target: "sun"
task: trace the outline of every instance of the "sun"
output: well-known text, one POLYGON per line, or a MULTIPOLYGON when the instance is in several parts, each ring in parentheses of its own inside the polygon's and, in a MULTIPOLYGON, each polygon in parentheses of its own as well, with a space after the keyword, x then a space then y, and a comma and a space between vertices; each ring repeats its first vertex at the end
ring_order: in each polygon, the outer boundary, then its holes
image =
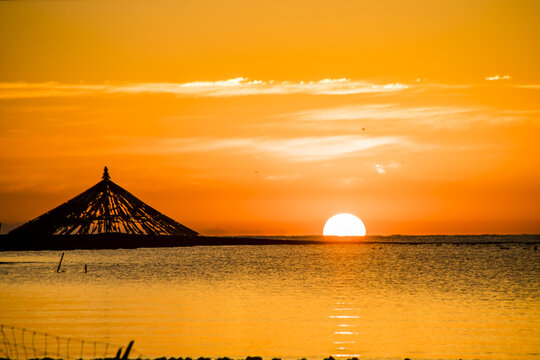
POLYGON ((346 213, 340 213, 342 214, 337 214, 328 219, 324 227, 323 231, 323 235, 328 236, 366 236, 366 229, 363 223, 359 218, 354 215, 346 213))

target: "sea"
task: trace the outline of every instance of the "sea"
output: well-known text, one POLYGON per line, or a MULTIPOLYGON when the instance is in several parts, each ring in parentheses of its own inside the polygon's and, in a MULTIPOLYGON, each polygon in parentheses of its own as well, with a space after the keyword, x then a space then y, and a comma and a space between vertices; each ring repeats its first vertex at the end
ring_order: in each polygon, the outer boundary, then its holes
MULTIPOLYGON (((155 358, 160 357, 201 357, 238 359, 256 355, 266 359, 323 359, 331 356, 336 359, 540 359, 540 235, 492 236, 395 236, 367 236, 358 243, 343 242, 297 245, 254 245, 94 250, 0 252, 0 357, 38 357, 85 358, 100 357, 103 345, 110 352, 135 340, 131 357, 155 358)), ((323 238, 310 236, 293 238, 311 240, 323 238)))

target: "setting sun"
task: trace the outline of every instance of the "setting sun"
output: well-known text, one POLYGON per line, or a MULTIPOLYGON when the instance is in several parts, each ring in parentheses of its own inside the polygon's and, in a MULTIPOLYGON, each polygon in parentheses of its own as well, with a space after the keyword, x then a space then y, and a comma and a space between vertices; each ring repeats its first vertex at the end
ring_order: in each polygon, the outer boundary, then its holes
POLYGON ((354 215, 345 213, 340 213, 342 214, 337 214, 328 219, 324 227, 323 231, 323 235, 328 236, 366 236, 366 230, 365 226, 361 220, 354 215))

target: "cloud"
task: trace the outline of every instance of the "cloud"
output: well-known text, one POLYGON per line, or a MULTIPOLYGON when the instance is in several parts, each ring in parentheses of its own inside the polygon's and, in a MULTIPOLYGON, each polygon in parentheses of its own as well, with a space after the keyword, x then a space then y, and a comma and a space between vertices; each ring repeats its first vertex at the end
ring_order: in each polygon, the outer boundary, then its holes
POLYGON ((402 165, 393 161, 389 162, 391 163, 385 164, 377 164, 376 163, 375 168, 378 173, 383 175, 387 173, 388 171, 388 169, 395 169, 400 167, 402 165))
POLYGON ((530 89, 540 89, 540 84, 531 84, 527 85, 519 85, 513 86, 517 88, 530 89))
POLYGON ((308 126, 320 127, 320 122, 343 121, 356 121, 360 120, 371 121, 405 121, 416 124, 427 125, 438 128, 456 128, 466 126, 474 122, 484 122, 493 124, 523 120, 535 112, 519 110, 500 110, 482 107, 436 106, 406 107, 394 104, 369 104, 365 105, 355 105, 309 110, 279 115, 280 118, 295 120, 308 126))
POLYGON ((500 76, 501 75, 494 75, 496 76, 486 77, 485 80, 490 81, 504 80, 508 80, 512 78, 508 75, 504 75, 500 76))
POLYGON ((267 175, 263 177, 264 180, 271 181, 276 181, 287 182, 297 180, 301 178, 302 177, 298 174, 293 174, 291 175, 267 175))
POLYGON ((172 94, 182 96, 197 96, 216 97, 260 95, 297 94, 328 95, 344 95, 368 93, 382 93, 400 91, 408 88, 408 86, 400 83, 382 84, 377 84, 361 81, 353 81, 344 78, 340 79, 324 79, 319 81, 299 82, 294 82, 284 81, 280 82, 256 80, 250 81, 246 78, 240 77, 239 78, 231 79, 225 81, 207 82, 196 82, 177 84, 169 83, 149 84, 137 84, 124 87, 118 87, 113 91, 127 93, 153 93, 172 94))
POLYGON ((378 173, 381 174, 386 174, 386 169, 383 165, 377 164, 376 163, 375 167, 378 173))
POLYGON ((400 119, 404 120, 434 118, 445 116, 472 112, 473 108, 451 107, 439 107, 435 106, 427 107, 403 107, 393 104, 379 104, 371 105, 358 105, 321 109, 310 110, 282 115, 281 116, 303 121, 349 120, 377 120, 400 119))
POLYGON ((110 88, 110 86, 106 84, 97 85, 73 84, 60 84, 55 82, 33 83, 0 83, 0 99, 40 98, 49 97, 69 97, 87 95, 99 93, 108 92, 110 88))
POLYGON ((161 153, 217 152, 229 151, 233 153, 248 154, 258 154, 262 153, 295 162, 305 162, 327 160, 357 154, 380 146, 406 143, 405 139, 398 137, 368 137, 356 135, 343 135, 339 136, 303 137, 283 139, 267 138, 240 138, 222 139, 200 138, 155 140, 151 142, 142 139, 132 146, 121 150, 138 153, 161 153))
POLYGON ((353 81, 349 79, 325 79, 318 81, 301 82, 249 80, 243 77, 214 82, 198 81, 186 83, 151 83, 117 84, 106 83, 102 84, 63 84, 54 82, 36 83, 0 83, 0 99, 55 97, 66 97, 103 94, 167 94, 179 96, 218 97, 258 95, 299 94, 324 95, 345 95, 369 93, 388 93, 407 89, 410 86, 398 83, 379 84, 363 81, 353 81))

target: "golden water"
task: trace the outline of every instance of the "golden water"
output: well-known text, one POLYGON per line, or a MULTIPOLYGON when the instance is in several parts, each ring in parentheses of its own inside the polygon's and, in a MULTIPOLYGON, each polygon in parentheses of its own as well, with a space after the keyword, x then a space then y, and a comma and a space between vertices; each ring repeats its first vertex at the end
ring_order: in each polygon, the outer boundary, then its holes
POLYGON ((540 253, 530 244, 482 244, 457 246, 453 244, 357 244, 315 245, 229 246, 124 250, 66 251, 62 273, 55 273, 61 252, 0 252, 0 323, 44 331, 58 335, 123 344, 134 338, 136 349, 148 357, 173 356, 244 357, 248 355, 289 358, 357 357, 371 359, 460 359, 534 359, 540 357, 540 253))

